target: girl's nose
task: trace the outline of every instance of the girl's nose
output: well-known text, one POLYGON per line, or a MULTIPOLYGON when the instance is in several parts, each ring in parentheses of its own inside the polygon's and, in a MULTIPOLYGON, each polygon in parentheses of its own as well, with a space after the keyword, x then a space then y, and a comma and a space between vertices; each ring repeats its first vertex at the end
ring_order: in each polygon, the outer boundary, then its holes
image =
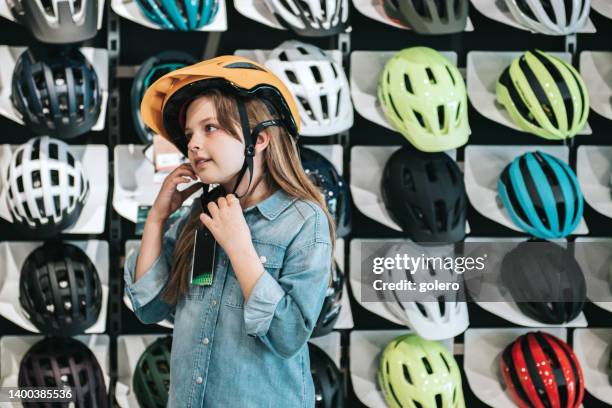
POLYGON ((190 139, 188 143, 188 150, 193 151, 201 150, 203 148, 203 144, 204 138, 200 137, 198 137, 195 133, 190 139))

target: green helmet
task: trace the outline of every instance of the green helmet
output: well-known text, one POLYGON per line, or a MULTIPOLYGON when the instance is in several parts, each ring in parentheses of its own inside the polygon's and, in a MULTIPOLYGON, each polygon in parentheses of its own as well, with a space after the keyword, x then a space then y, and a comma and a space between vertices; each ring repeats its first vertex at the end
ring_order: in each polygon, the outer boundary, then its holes
POLYGON ((397 337, 388 344, 383 352, 378 371, 378 382, 384 393, 389 408, 423 408, 427 407, 450 408, 466 408, 463 396, 461 375, 457 364, 451 353, 439 342, 424 339, 415 334, 408 334, 397 337))
POLYGON ((578 71, 569 63, 538 50, 526 52, 511 63, 502 74, 497 82, 496 91, 498 102, 504 106, 514 121, 522 130, 550 140, 560 140, 573 137, 585 126, 589 112, 589 96, 585 85, 578 71))
POLYGON ((401 50, 388 60, 379 79, 378 98, 386 117, 403 136, 418 149, 427 152, 435 152, 453 149, 463 145, 467 142, 470 131, 468 120, 467 94, 464 81, 457 67, 435 50, 425 47, 414 47, 401 50))
POLYGON ((133 389, 139 404, 141 408, 165 408, 167 403, 170 383, 170 354, 172 342, 172 336, 167 336, 158 339, 147 347, 140 357, 136 366, 133 376, 133 389))

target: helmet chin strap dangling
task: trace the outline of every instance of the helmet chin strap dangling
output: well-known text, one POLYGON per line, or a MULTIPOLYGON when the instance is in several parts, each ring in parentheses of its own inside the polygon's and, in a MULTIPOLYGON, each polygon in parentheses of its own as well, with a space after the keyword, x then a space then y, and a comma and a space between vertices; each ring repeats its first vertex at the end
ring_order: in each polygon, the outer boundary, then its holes
POLYGON ((267 120, 257 124, 252 131, 250 129, 249 120, 245 103, 242 99, 237 99, 237 105, 245 146, 245 158, 232 192, 239 199, 245 196, 249 191, 252 182, 253 172, 253 159, 255 155, 255 143, 260 132, 265 129, 272 126, 281 126, 282 124, 279 120, 275 119, 267 120), (247 170, 249 171, 249 182, 246 191, 241 196, 235 193, 247 170))

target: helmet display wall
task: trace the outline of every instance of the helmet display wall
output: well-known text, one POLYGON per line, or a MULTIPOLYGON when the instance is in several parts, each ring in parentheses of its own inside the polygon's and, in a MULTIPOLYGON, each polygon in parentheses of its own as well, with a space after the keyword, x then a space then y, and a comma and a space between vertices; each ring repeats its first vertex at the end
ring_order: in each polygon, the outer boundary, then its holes
MULTIPOLYGON (((142 225, 166 171, 181 162, 170 144, 159 143, 162 135, 186 152, 182 122, 187 104, 209 86, 241 97, 260 96, 296 140, 305 175, 318 188, 336 224, 335 266, 308 347, 317 407, 509 408, 514 407, 612 407, 612 354, 612 277, 609 266, 612 252, 612 17, 603 15, 598 0, 330 0, 322 2, 283 0, 125 0, 12 0, 0 9, 0 48, 0 167, 0 356, 15 355, 10 375, 0 366, 0 387, 11 377, 17 386, 60 384, 77 379, 88 382, 77 392, 81 406, 164 407, 169 397, 174 315, 156 324, 142 324, 124 292, 123 269, 128 249, 142 238, 142 225), (491 254, 500 270, 496 282, 504 301, 479 301, 470 292, 454 295, 432 289, 419 300, 402 298, 400 289, 386 291, 376 302, 365 299, 361 269, 376 244, 382 258, 412 251, 423 257, 468 248, 475 242, 509 245, 503 254, 491 254), (108 147, 107 175, 93 174, 91 157, 81 152, 94 144, 108 147), (108 241, 108 274, 87 250, 73 242, 108 241), (85 212, 103 178, 111 188, 97 212, 85 212), (108 337, 107 363, 84 340, 108 337), (91 58, 86 47, 107 50, 108 78, 101 74, 99 55, 91 58), (102 233, 80 233, 77 227, 104 217, 102 233), (211 65, 224 80, 200 76, 193 64, 211 65), (609 255, 579 245, 593 241, 605 247, 610 239, 609 255), (18 252, 24 237, 40 240, 32 250, 18 252), (562 300, 534 303, 538 295, 562 300), (104 330, 95 330, 97 320, 105 320, 104 330), (153 102, 141 112, 143 97, 153 102), (156 82, 169 72, 171 80, 156 82)), ((387 268, 379 279, 428 286, 444 282, 472 289, 469 275, 432 265, 424 275, 412 275, 406 267, 387 268)))

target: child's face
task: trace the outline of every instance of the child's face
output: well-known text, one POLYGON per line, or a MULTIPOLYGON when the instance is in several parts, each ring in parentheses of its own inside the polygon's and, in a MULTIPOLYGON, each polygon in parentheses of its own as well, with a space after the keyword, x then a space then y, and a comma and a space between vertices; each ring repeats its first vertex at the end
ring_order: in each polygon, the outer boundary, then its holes
POLYGON ((210 98, 204 96, 195 100, 190 104, 186 113, 186 121, 185 134, 188 144, 188 158, 195 172, 199 177, 201 181, 207 184, 221 184, 228 183, 241 169, 244 159, 244 144, 238 139, 225 130, 221 129, 216 117, 216 110, 210 98))

